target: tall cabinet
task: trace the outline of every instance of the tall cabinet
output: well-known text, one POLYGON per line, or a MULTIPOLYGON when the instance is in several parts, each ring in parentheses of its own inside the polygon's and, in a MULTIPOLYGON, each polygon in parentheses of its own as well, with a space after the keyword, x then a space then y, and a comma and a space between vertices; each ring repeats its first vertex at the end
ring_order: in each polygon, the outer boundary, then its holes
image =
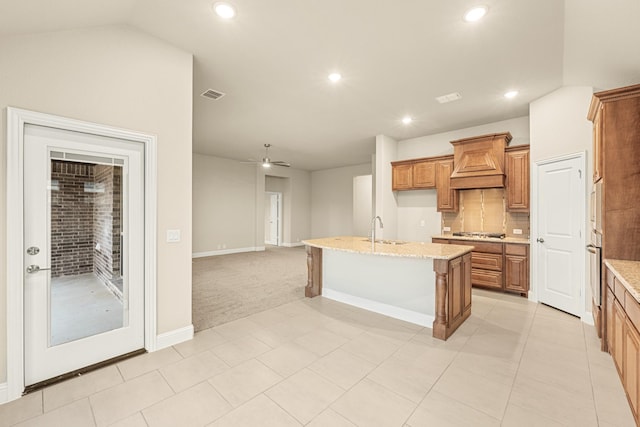
POLYGON ((603 183, 602 218, 602 235, 603 258, 630 260, 640 260, 640 84, 632 86, 595 93, 592 99, 588 117, 594 123, 593 156, 594 182, 601 179, 603 183))
MULTIPOLYGON (((609 263, 617 260, 621 262, 640 261, 640 84, 617 89, 594 93, 587 118, 593 122, 593 180, 602 184, 602 257, 609 263)), ((640 335, 637 329, 640 324, 640 303, 622 285, 609 268, 603 268, 604 300, 600 334, 603 339, 603 348, 611 353, 625 390, 637 425, 640 425, 640 335)))

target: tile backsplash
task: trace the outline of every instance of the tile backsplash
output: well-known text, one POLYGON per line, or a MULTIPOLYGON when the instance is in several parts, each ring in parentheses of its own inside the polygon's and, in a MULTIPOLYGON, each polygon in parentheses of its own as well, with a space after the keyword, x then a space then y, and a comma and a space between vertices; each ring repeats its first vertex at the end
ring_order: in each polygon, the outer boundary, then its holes
POLYGON ((514 213, 506 211, 506 200, 505 190, 501 188, 459 190, 459 211, 455 213, 442 213, 442 228, 450 226, 451 232, 464 231, 474 231, 504 233, 508 236, 523 237, 528 237, 530 232, 529 213, 514 213), (522 235, 513 234, 513 229, 522 229, 522 235))

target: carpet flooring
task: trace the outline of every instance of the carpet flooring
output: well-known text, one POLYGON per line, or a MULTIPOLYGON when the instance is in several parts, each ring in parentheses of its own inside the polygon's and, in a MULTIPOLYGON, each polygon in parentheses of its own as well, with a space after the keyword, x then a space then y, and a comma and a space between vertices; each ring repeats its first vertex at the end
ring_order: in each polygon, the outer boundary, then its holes
POLYGON ((232 254, 193 259, 193 302, 193 323, 195 331, 200 331, 282 305, 289 302, 304 298, 304 289, 307 279, 306 254, 304 247, 289 248, 268 246, 266 251, 232 254))

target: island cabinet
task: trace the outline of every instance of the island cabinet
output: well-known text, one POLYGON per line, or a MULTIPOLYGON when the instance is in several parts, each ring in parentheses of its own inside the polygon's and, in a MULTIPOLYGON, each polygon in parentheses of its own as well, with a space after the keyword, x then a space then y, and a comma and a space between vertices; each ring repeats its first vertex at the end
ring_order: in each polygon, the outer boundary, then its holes
POLYGON ((529 146, 516 146, 505 149, 506 193, 506 210, 512 212, 529 212, 529 208, 530 192, 529 193, 530 181, 529 146))
POLYGON ((632 279, 640 269, 640 261, 628 261, 606 260, 605 278, 605 338, 606 346, 613 359, 616 368, 618 372, 632 412, 637 425, 640 425, 640 334, 638 330, 640 326, 640 304, 636 297, 640 289, 640 283, 630 283, 625 278, 627 272, 631 271, 632 279))
POLYGON ((432 329, 433 338, 447 340, 471 314, 472 299, 471 288, 471 248, 467 245, 442 245, 386 240, 373 244, 360 236, 338 236, 327 238, 306 240, 308 278, 304 296, 312 298, 319 296, 355 306, 432 329))

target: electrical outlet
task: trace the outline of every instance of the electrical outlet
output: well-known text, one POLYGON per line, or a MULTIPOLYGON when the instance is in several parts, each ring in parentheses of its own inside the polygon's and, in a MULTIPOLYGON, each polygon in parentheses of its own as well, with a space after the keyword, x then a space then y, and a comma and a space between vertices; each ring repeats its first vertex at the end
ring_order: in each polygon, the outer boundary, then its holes
POLYGON ((420 221, 420 227, 424 227, 425 225, 425 220, 423 219, 421 220, 420 221))
POLYGON ((522 233, 522 229, 513 229, 513 234, 516 235, 521 235, 522 233))
POLYGON ((451 230, 451 228, 449 227, 445 227, 447 226, 443 227, 443 232, 450 232, 451 230))

